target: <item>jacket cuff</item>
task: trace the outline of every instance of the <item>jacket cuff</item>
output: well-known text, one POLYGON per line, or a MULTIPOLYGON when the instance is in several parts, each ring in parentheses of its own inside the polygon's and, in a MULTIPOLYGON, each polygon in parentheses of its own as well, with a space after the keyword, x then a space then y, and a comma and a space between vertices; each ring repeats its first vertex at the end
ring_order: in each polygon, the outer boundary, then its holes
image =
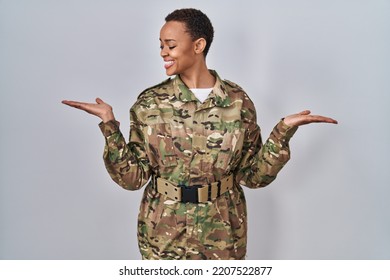
POLYGON ((105 137, 108 137, 115 133, 119 131, 119 122, 115 120, 111 120, 105 123, 103 122, 99 123, 99 128, 100 128, 102 132, 105 137))
POLYGON ((273 132, 276 138, 281 139, 282 139, 287 142, 288 141, 290 140, 297 130, 298 128, 298 126, 289 126, 281 119, 279 123, 274 127, 273 132))

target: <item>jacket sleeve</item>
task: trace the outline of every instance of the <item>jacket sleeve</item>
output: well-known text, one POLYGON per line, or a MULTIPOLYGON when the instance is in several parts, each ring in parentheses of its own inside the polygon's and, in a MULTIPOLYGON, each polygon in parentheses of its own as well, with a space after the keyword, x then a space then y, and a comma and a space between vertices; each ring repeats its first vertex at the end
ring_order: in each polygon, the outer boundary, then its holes
POLYGON ((103 156, 104 163, 107 170, 112 179, 123 188, 129 190, 135 190, 139 189, 146 184, 150 176, 151 172, 147 155, 145 150, 143 133, 142 132, 142 125, 138 120, 133 110, 130 110, 130 135, 128 145, 126 142, 119 128, 119 123, 116 121, 110 121, 106 123, 100 123, 99 126, 105 138, 105 144, 103 156))
POLYGON ((268 139, 267 139, 263 145, 260 129, 256 121, 256 113, 253 106, 250 114, 246 113, 246 132, 241 159, 236 172, 236 180, 242 185, 252 188, 257 188, 264 187, 271 183, 276 177, 279 172, 288 161, 290 158, 290 154, 289 141, 296 131, 298 127, 291 127, 286 125, 282 119, 273 129, 268 139))

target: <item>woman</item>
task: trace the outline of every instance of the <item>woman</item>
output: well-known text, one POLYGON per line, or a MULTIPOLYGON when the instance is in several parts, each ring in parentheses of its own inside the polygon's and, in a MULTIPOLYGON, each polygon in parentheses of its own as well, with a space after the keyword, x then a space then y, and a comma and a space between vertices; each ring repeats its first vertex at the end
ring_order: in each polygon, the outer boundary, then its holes
POLYGON ((252 188, 263 187, 271 183, 289 158, 289 140, 300 125, 316 122, 338 123, 330 118, 312 115, 307 111, 285 117, 276 125, 267 141, 263 145, 259 128, 256 122, 256 113, 254 105, 242 88, 232 82, 221 79, 216 72, 208 69, 206 63, 206 56, 212 42, 214 32, 210 20, 201 11, 193 9, 180 9, 169 14, 160 32, 161 55, 167 75, 173 77, 142 92, 130 111, 130 140, 126 142, 120 131, 111 106, 97 97, 96 103, 86 103, 74 101, 62 101, 67 105, 83 110, 98 117, 103 121, 99 125, 106 140, 104 160, 107 169, 113 180, 125 189, 138 190, 146 184, 138 219, 138 236, 140 252, 144 259, 245 259, 247 235, 247 219, 245 197, 240 184, 252 188))

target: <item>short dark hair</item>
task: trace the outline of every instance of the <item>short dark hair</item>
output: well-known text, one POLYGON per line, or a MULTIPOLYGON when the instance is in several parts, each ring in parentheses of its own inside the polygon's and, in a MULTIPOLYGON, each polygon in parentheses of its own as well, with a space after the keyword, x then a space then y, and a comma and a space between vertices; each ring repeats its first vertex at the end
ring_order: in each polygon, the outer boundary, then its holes
POLYGON ((190 35, 193 41, 203 37, 206 41, 206 46, 204 50, 204 56, 206 56, 208 52, 214 36, 214 30, 210 20, 204 13, 199 10, 191 8, 186 8, 184 9, 178 9, 166 16, 165 20, 166 22, 171 21, 176 21, 184 23, 187 29, 187 31, 190 35))

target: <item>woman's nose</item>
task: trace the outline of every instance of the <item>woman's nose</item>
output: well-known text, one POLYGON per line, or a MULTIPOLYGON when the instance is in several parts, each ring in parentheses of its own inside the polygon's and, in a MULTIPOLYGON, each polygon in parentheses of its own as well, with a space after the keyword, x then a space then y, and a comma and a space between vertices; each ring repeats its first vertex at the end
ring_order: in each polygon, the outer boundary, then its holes
POLYGON ((167 56, 168 55, 164 47, 162 47, 160 51, 160 56, 163 57, 167 56))

